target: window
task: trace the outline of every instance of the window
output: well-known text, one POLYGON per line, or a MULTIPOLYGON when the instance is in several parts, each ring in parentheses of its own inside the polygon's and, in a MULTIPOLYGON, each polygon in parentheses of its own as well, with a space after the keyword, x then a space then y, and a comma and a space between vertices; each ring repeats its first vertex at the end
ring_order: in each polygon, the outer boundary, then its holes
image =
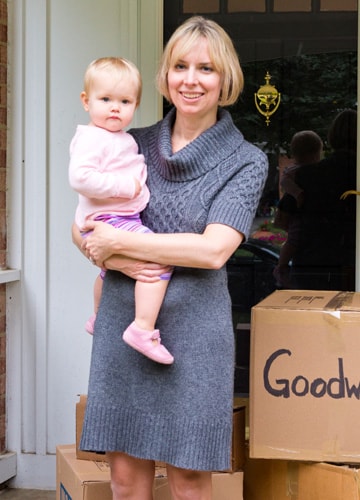
POLYGON ((183 13, 185 14, 200 13, 198 14, 215 13, 220 13, 220 0, 183 0, 183 13))

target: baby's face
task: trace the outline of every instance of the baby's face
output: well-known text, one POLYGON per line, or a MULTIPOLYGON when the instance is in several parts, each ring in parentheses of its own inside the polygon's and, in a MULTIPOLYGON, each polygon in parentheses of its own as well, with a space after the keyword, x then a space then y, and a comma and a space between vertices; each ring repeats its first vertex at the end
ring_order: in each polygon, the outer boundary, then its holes
POLYGON ((104 71, 100 73, 93 81, 90 91, 81 95, 85 111, 89 112, 91 122, 89 124, 100 127, 112 132, 116 132, 125 129, 132 121, 137 105, 137 91, 133 81, 124 78, 114 81, 114 76, 104 71))

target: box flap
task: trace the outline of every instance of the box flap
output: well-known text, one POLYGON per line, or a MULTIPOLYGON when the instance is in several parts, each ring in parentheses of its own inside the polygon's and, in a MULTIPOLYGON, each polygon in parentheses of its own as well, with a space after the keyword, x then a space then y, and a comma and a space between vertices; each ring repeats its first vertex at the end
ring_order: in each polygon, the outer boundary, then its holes
POLYGON ((78 394, 79 399, 79 403, 85 406, 86 406, 87 400, 87 395, 85 394, 78 394))
POLYGON ((267 308, 272 309, 295 310, 347 310, 351 311, 360 310, 360 293, 350 292, 307 290, 277 290, 253 307, 253 309, 260 309, 267 308))
POLYGON ((101 482, 110 481, 110 466, 105 462, 89 461, 79 460, 76 458, 75 445, 63 445, 57 447, 57 453, 62 456, 71 468, 76 476, 82 484, 101 481, 101 482))

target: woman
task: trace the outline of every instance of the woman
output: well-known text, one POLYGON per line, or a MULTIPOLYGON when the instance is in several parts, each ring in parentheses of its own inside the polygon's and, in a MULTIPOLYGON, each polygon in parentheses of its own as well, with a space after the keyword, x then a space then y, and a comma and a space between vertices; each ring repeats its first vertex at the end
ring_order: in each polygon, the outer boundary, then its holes
MULTIPOLYGON (((111 481, 114 499, 151 500, 155 459, 166 462, 169 483, 174 500, 211 500, 211 470, 228 470, 230 463, 233 395, 234 339, 225 262, 249 233, 267 173, 267 158, 260 150, 246 142, 223 107, 236 101, 243 87, 243 75, 232 42, 223 29, 214 22, 193 16, 176 30, 165 48, 158 75, 158 89, 174 106, 165 118, 153 126, 131 131, 147 163, 150 201, 142 217, 144 223, 157 234, 126 233, 99 222, 88 226, 95 231, 83 242, 83 252, 97 265, 116 270, 106 273, 101 304, 95 326, 87 406, 81 448, 107 452, 111 469, 111 481), (134 313, 134 278, 152 282, 172 265, 175 269, 157 323, 165 343, 176 360, 172 366, 158 365, 130 349, 118 337, 134 313), (146 262, 159 263, 150 267, 146 262)), ((74 232, 74 239, 80 244, 78 235, 74 232)))

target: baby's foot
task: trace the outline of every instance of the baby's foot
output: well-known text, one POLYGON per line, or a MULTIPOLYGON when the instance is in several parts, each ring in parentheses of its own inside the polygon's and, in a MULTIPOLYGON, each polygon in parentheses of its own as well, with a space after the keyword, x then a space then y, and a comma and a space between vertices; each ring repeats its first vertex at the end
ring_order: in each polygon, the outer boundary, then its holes
POLYGON ((141 329, 133 321, 125 331, 122 338, 128 345, 149 358, 159 363, 166 364, 171 364, 174 362, 174 358, 169 352, 161 343, 160 333, 159 330, 152 330, 152 331, 141 329))
POLYGON ((93 335, 94 329, 94 325, 96 318, 96 314, 94 313, 87 321, 85 325, 85 328, 86 332, 92 335, 93 335))

